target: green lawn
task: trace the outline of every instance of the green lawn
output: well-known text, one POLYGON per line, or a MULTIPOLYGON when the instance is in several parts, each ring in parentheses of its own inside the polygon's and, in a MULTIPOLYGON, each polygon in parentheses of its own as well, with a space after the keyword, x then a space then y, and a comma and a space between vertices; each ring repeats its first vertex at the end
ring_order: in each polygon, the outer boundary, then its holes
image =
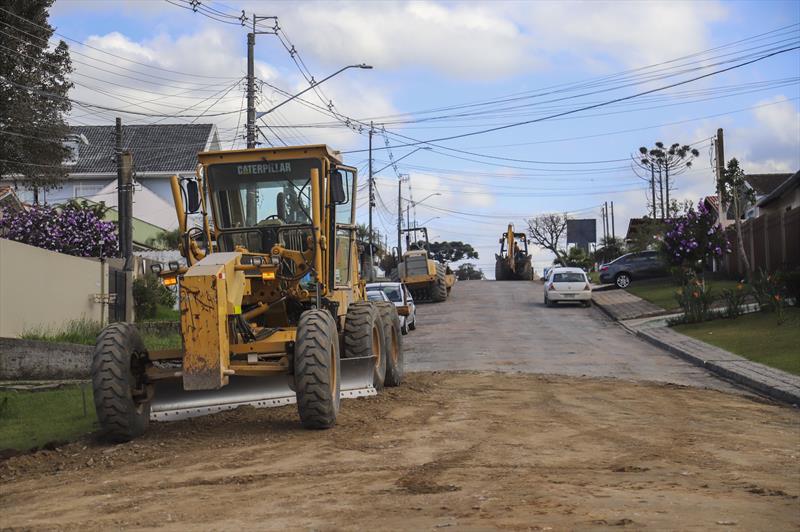
POLYGON ((70 441, 97 428, 91 386, 84 385, 86 413, 84 416, 84 403, 80 385, 66 385, 61 389, 43 391, 22 391, 0 390, 0 450, 11 449, 26 450, 49 443, 70 441))
POLYGON ((724 349, 749 359, 795 374, 800 376, 800 308, 786 308, 786 321, 778 326, 776 313, 761 312, 744 315, 734 320, 728 319, 718 319, 702 323, 677 325, 673 328, 679 332, 724 349))
MULTIPOLYGON (((79 344, 86 345, 94 345, 101 328, 98 323, 84 320, 75 320, 67 323, 61 330, 47 330, 35 329, 23 332, 22 338, 26 339, 79 344)), ((153 350, 181 348, 181 337, 178 332, 165 334, 143 333, 142 338, 147 348, 153 350)))
MULTIPOLYGON (((632 282, 629 288, 625 289, 630 293, 650 302, 667 310, 672 310, 680 308, 674 294, 679 287, 672 277, 662 277, 664 278, 651 279, 632 282)), ((705 281, 716 298, 721 298, 721 290, 735 288, 738 282, 733 280, 718 278, 707 276, 705 281)))

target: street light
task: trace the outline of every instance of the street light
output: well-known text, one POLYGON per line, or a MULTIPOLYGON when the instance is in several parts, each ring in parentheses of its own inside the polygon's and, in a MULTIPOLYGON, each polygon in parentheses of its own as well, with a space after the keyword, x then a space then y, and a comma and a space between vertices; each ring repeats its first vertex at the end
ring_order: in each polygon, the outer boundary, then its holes
POLYGON ((440 196, 443 194, 436 192, 431 194, 430 194, 421 200, 417 201, 412 201, 411 203, 413 207, 422 203, 428 199, 434 196, 440 196))
POLYGON ((441 218, 438 216, 434 216, 423 222, 418 225, 423 226, 424 226, 431 221, 441 218))
POLYGON ((406 158, 420 150, 431 150, 431 147, 426 146, 424 147, 420 147, 399 158, 395 160, 378 170, 373 172, 373 175, 378 173, 395 164, 401 160, 406 158))
POLYGON ((318 82, 313 82, 305 89, 266 111, 258 114, 258 119, 274 111, 289 102, 297 98, 306 92, 320 85, 326 81, 336 76, 342 72, 351 68, 368 69, 372 69, 372 66, 363 63, 356 65, 349 65, 342 68, 318 82))

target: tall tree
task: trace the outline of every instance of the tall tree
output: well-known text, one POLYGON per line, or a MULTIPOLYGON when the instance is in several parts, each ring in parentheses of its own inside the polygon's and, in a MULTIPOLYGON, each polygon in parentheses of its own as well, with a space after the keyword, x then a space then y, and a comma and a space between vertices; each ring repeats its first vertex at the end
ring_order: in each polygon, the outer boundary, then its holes
POLYGON ((744 264, 748 282, 752 279, 751 265, 745 249, 742 234, 742 224, 741 220, 748 206, 755 202, 755 193, 745 182, 746 173, 740 167, 737 159, 733 158, 728 162, 719 182, 719 188, 722 205, 732 205, 734 213, 734 223, 737 236, 738 252, 744 264))
POLYGON ((564 263, 566 259, 560 248, 560 244, 565 236, 567 225, 567 214, 550 213, 540 215, 528 220, 528 233, 533 243, 542 248, 551 251, 559 262, 564 263))
POLYGON ((655 208, 660 205, 660 220, 671 216, 669 211, 671 206, 670 193, 675 184, 670 182, 670 178, 686 172, 692 165, 693 159, 699 156, 699 151, 686 144, 675 143, 667 147, 664 143, 659 141, 652 148, 640 147, 638 155, 631 156, 634 162, 634 170, 640 178, 650 181, 652 197, 654 219, 659 217, 655 208), (645 172, 642 176, 636 169, 637 167, 645 172))
POLYGON ((455 273, 458 280, 481 280, 485 278, 484 274, 481 269, 472 263, 464 263, 459 266, 455 273))
MULTIPOLYGON (((459 241, 445 241, 441 242, 430 242, 430 253, 434 259, 443 264, 459 261, 465 259, 475 259, 479 258, 478 252, 470 244, 459 241)), ((425 243, 420 243, 420 247, 425 243)))
POLYGON ((72 68, 67 45, 63 40, 53 47, 48 44, 54 30, 48 23, 48 11, 54 0, 6 0, 0 13, 0 26, 7 35, 3 39, 4 50, 0 54, 0 129, 4 134, 0 136, 0 180, 10 180, 16 183, 23 182, 34 190, 34 201, 38 203, 38 192, 57 188, 67 175, 62 163, 71 153, 64 143, 69 131, 64 117, 71 107, 67 94, 72 85, 68 78, 72 68))

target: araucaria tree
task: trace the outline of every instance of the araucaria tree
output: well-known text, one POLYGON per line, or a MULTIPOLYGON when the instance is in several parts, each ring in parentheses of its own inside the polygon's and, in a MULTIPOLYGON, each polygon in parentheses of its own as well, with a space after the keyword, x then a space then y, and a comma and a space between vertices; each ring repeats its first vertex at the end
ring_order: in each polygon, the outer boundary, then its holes
POLYGON ((653 218, 664 220, 670 216, 670 191, 675 185, 670 182, 670 178, 686 172, 692 165, 693 159, 699 156, 699 151, 686 144, 674 143, 668 147, 662 142, 656 142, 653 148, 643 146, 638 149, 638 153, 632 155, 633 167, 634 172, 642 179, 650 182, 651 192, 651 202, 653 218))
POLYGON ((550 251, 555 255, 556 259, 559 263, 565 263, 565 258, 560 248, 560 244, 565 236, 567 225, 567 214, 550 213, 540 215, 528 220, 528 233, 532 242, 542 248, 550 251))
POLYGON ((744 247, 742 236, 742 224, 741 220, 747 207, 755 201, 755 192, 745 183, 745 173, 740 167, 737 159, 733 158, 727 164, 718 184, 722 205, 731 205, 735 218, 734 222, 738 244, 738 252, 744 264, 748 281, 752 279, 751 265, 744 247))
POLYGON ((0 55, 0 129, 3 133, 0 137, 0 180, 23 182, 34 191, 34 202, 38 203, 38 192, 58 187, 67 174, 61 163, 69 156, 69 149, 63 144, 70 130, 63 117, 71 108, 67 94, 72 85, 67 78, 72 71, 68 48, 63 40, 53 47, 48 44, 54 30, 48 23, 48 11, 54 0, 10 0, 4 2, 0 15, 0 24, 10 36, 2 39, 4 49, 0 55))
POLYGON ((459 241, 445 241, 441 242, 430 242, 430 251, 433 259, 443 264, 455 262, 467 259, 478 259, 479 255, 472 245, 459 241))

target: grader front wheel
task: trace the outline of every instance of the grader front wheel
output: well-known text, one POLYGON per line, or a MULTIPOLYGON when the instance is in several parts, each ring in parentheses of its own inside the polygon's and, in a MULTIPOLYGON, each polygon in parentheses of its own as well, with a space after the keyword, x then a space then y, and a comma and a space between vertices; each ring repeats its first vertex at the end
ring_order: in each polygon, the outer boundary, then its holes
POLYGON ((384 340, 383 326, 380 314, 375 306, 371 302, 364 301, 351 304, 346 315, 344 331, 344 358, 350 358, 375 356, 375 363, 373 385, 378 391, 384 387, 387 360, 383 352, 384 340))
POLYGON ((146 381, 145 371, 149 363, 146 350, 137 329, 134 325, 120 322, 112 324, 103 329, 97 339, 92 361, 91 374, 95 406, 98 420, 105 437, 111 441, 120 443, 128 441, 144 433, 149 423, 152 388, 146 381))
POLYGON ((384 385, 388 387, 399 386, 402 381, 404 373, 404 366, 400 320, 395 307, 391 302, 378 302, 376 304, 380 312, 383 324, 384 344, 384 353, 386 361, 386 373, 384 385))
POLYGON ((306 429, 326 429, 334 426, 340 405, 340 365, 338 339, 335 328, 326 310, 308 310, 301 315, 298 325, 293 359, 295 387, 298 410, 301 422, 306 429))

